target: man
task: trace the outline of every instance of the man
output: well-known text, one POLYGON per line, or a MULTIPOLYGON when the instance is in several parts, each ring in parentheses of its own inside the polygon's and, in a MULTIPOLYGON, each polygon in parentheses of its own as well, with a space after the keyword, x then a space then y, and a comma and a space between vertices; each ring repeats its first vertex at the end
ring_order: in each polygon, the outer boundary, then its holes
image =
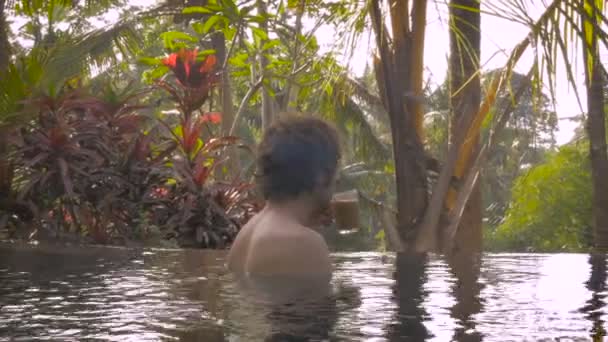
POLYGON ((228 267, 236 273, 253 276, 270 277, 310 277, 327 280, 331 279, 332 268, 327 245, 322 236, 314 230, 319 224, 324 212, 328 209, 334 188, 335 178, 340 157, 339 145, 336 130, 321 120, 310 117, 298 117, 292 116, 278 121, 267 130, 258 148, 258 184, 266 200, 265 208, 244 226, 234 241, 228 257, 228 267))

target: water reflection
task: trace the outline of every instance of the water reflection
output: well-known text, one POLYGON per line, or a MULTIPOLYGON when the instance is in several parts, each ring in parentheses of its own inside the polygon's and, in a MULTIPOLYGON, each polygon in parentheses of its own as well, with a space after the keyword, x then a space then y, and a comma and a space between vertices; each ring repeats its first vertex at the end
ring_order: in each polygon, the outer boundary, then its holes
POLYGON ((590 335, 593 341, 603 341, 603 339, 606 335, 606 331, 603 326, 604 322, 602 318, 603 314, 603 309, 606 307, 605 296, 607 273, 607 262, 605 254, 591 254, 588 261, 591 267, 590 277, 586 284, 587 289, 591 291, 592 296, 580 310, 581 312, 586 314, 587 319, 591 320, 592 326, 590 331, 590 335))
POLYGON ((481 265, 481 255, 477 253, 459 253, 449 257, 448 261, 452 274, 456 280, 452 287, 453 295, 456 301, 455 305, 450 310, 452 317, 458 322, 452 340, 460 342, 475 342, 482 341, 482 334, 476 330, 476 324, 474 315, 482 311, 483 307, 482 301, 480 297, 480 293, 483 287, 479 280, 481 265))
POLYGON ((398 305, 393 323, 388 326, 388 339, 391 341, 423 341, 431 336, 423 323, 425 319, 426 314, 423 303, 427 294, 424 290, 424 285, 427 281, 426 269, 428 261, 427 256, 422 254, 414 254, 400 253, 396 256, 394 277, 396 281, 393 287, 393 299, 398 305))
POLYGON ((16 339, 27 339, 33 336, 51 334, 59 339, 82 335, 83 330, 74 323, 86 323, 95 321, 97 317, 107 318, 103 323, 91 326, 88 333, 99 334, 110 331, 116 331, 129 326, 130 322, 120 315, 119 305, 106 305, 124 297, 123 293, 117 294, 105 280, 112 277, 112 272, 120 272, 137 255, 138 251, 117 250, 116 253, 108 253, 108 249, 94 249, 83 250, 66 247, 61 249, 43 248, 0 249, 0 290, 3 294, 0 300, 0 335, 16 339), (77 279, 87 284, 87 294, 82 293, 72 282, 77 279), (72 317, 72 313, 81 316, 78 322, 72 317))
POLYGON ((333 254, 336 272, 329 292, 318 291, 323 287, 310 281, 280 283, 256 282, 245 288, 224 269, 224 254, 219 252, 179 250, 71 249, 20 249, 0 246, 0 340, 31 340, 34 335, 40 340, 89 340, 262 341, 266 340, 395 341, 555 341, 601 340, 605 336, 606 256, 518 254, 493 254, 456 259, 406 254, 354 253, 333 254), (313 293, 297 293, 303 288, 314 289, 313 293), (281 294, 278 289, 288 289, 291 293, 281 294))

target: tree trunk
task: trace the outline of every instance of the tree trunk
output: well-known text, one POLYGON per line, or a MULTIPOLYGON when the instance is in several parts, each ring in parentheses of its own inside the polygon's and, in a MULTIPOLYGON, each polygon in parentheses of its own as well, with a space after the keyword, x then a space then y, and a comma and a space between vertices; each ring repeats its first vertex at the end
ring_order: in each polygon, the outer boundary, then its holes
MULTIPOLYGON (((298 62, 300 59, 301 42, 299 37, 302 33, 303 24, 302 19, 305 12, 306 0, 300 0, 296 10, 296 16, 293 37, 292 36, 293 48, 291 52, 291 55, 293 59, 293 66, 291 71, 291 75, 287 76, 286 85, 283 91, 283 99, 279 105, 279 112, 293 112, 297 111, 297 100, 300 87, 293 81, 297 77, 296 72, 301 66, 298 62)), ((308 62, 305 59, 302 64, 308 62)))
MULTIPOLYGON (((0 201, 8 200, 10 196, 13 173, 13 168, 8 158, 8 143, 7 139, 9 135, 10 129, 9 127, 2 127, 2 123, 0 123, 0 201)), ((8 68, 10 60, 10 45, 8 39, 8 28, 5 15, 5 0, 0 0, 0 80, 8 68)))
MULTIPOLYGON (((450 12, 450 21, 452 26, 450 30, 450 57, 449 61, 451 105, 452 113, 452 126, 451 139, 456 135, 455 128, 459 127, 458 122, 463 116, 473 116, 479 109, 481 97, 480 80, 478 75, 480 50, 480 2, 475 0, 451 0, 449 8, 450 12)), ((478 183, 472 193, 466 206, 453 243, 453 252, 460 250, 465 250, 469 252, 476 252, 481 250, 482 240, 482 211, 481 192, 478 183)), ((466 165, 456 165, 455 174, 458 178, 466 175, 471 163, 467 161, 466 165)), ((475 153, 479 148, 479 133, 473 139, 471 147, 475 153)))
POLYGON ((5 0, 0 0, 0 75, 4 72, 8 66, 10 58, 10 45, 8 39, 8 26, 6 21, 5 0))
POLYGON ((598 45, 599 27, 598 15, 595 11, 599 11, 598 7, 592 10, 594 3, 599 5, 599 1, 585 1, 591 8, 584 15, 585 24, 583 26, 584 33, 582 40, 587 43, 582 44, 584 49, 583 53, 585 64, 585 73, 587 96, 588 116, 586 126, 589 138, 593 188, 593 196, 592 211, 593 209, 595 248, 599 251, 604 252, 608 251, 608 152, 606 140, 605 103, 604 95, 605 79, 603 74, 598 45))
POLYGON ((414 83, 423 81, 418 74, 422 74, 424 40, 423 40, 426 21, 426 1, 416 1, 410 13, 408 0, 390 0, 389 4, 393 41, 390 45, 384 18, 381 12, 379 1, 372 1, 370 13, 380 57, 374 59, 375 72, 381 98, 390 118, 397 189, 397 228, 402 240, 407 244, 415 239, 416 229, 424 212, 427 202, 426 157, 421 138, 423 134, 419 125, 421 113, 418 103, 419 99, 416 95, 421 86, 414 83), (411 13, 412 25, 408 19, 411 13))
MULTIPOLYGON (((231 130, 233 122, 235 119, 234 107, 232 99, 232 92, 229 71, 226 69, 222 71, 220 93, 220 98, 222 113, 222 135, 228 135, 231 130)), ((229 154, 229 158, 227 162, 226 167, 230 174, 225 174, 223 168, 215 168, 215 175, 217 179, 225 179, 226 177, 231 178, 240 171, 240 161, 237 150, 232 150, 228 152, 229 154)), ((217 59, 221 62, 223 66, 228 64, 224 62, 229 58, 226 45, 226 39, 224 34, 218 31, 213 33, 212 38, 212 45, 216 52, 217 59)))
MULTIPOLYGON (((485 119, 495 101, 498 91, 502 89, 505 82, 512 73, 513 69, 527 48, 531 45, 534 35, 529 35, 516 45, 509 57, 502 72, 493 79, 487 90, 485 99, 478 109, 463 110, 452 131, 452 144, 450 144, 447 159, 440 172, 437 182, 433 188, 432 195, 423 219, 418 230, 418 234, 414 248, 420 252, 438 250, 438 236, 437 227, 446 205, 449 209, 448 226, 441 235, 445 237, 455 236, 457 228, 460 224, 462 215, 476 184, 476 180, 483 154, 473 147, 478 144, 480 130, 485 119), (461 189, 450 188, 453 178, 461 179, 462 184, 461 189), (474 166, 478 168, 476 172, 466 172, 474 166)), ((531 32, 538 32, 555 13, 561 2, 558 0, 554 0, 533 26, 531 32)), ((453 237, 442 241, 453 243, 453 237)), ((465 101, 466 106, 471 104, 465 101)), ((452 249, 447 246, 446 250, 452 249)), ((481 239, 480 235, 476 236, 481 239)))
MULTIPOLYGON (((222 70, 220 93, 220 98, 222 113, 222 131, 225 135, 230 131, 234 118, 234 108, 232 100, 232 93, 230 79, 228 70, 222 70)), ((216 53, 217 58, 223 66, 225 60, 228 58, 227 53, 226 39, 224 34, 218 31, 213 33, 212 38, 212 45, 216 53)))
MULTIPOLYGON (((274 119, 274 110, 271 96, 267 88, 271 86, 269 78, 265 78, 263 82, 262 91, 262 100, 261 104, 262 108, 262 128, 264 132, 272 123, 274 119)), ((268 60, 260 50, 259 60, 260 62, 260 74, 262 75, 267 72, 268 60)), ((265 2, 262 0, 258 0, 257 3, 259 15, 265 18, 267 17, 267 11, 265 2)), ((259 26, 267 35, 268 31, 268 26, 266 20, 260 22, 259 26)))

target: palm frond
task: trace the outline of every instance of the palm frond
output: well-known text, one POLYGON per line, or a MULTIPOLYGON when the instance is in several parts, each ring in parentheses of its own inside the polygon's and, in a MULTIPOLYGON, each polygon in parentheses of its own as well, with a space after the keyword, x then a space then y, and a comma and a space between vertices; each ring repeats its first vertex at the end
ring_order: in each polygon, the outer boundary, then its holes
MULTIPOLYGON (((576 77, 578 73, 575 68, 579 56, 577 44, 586 44, 582 30, 581 18, 585 16, 585 10, 581 1, 571 0, 555 0, 546 6, 545 12, 541 15, 540 19, 536 20, 530 16, 529 8, 524 0, 497 0, 497 1, 482 2, 488 14, 511 21, 517 22, 530 27, 530 35, 535 51, 537 69, 534 74, 535 78, 532 83, 538 87, 547 86, 552 100, 555 100, 556 78, 558 62, 562 61, 565 66, 566 78, 573 89, 578 102, 582 109, 579 93, 577 87, 576 77)), ((602 10, 597 10, 598 22, 594 30, 597 30, 600 42, 608 49, 608 21, 606 17, 606 5, 602 10)), ((606 71, 605 64, 601 66, 606 71)))
POLYGON ((141 40, 135 29, 133 22, 123 22, 115 25, 109 29, 98 29, 75 38, 64 44, 60 44, 50 51, 47 69, 48 74, 45 79, 52 84, 59 84, 63 81, 76 75, 80 74, 83 70, 90 74, 92 66, 100 67, 108 63, 117 62, 117 53, 119 50, 123 57, 127 57, 132 55, 136 52, 140 45, 141 40))
POLYGON ((47 0, 43 1, 23 0, 7 0, 4 7, 9 11, 14 11, 19 5, 19 10, 26 15, 31 15, 42 12, 52 12, 54 8, 63 7, 78 10, 82 16, 93 16, 101 14, 111 8, 121 6, 125 4, 126 0, 85 0, 84 2, 80 1, 66 0, 47 0))
POLYGON ((365 102, 372 110, 368 111, 378 123, 388 124, 389 118, 384 105, 380 97, 368 89, 365 85, 346 74, 342 78, 345 90, 360 101, 365 102))
POLYGON ((325 101, 326 110, 322 111, 327 119, 333 121, 341 132, 345 141, 344 148, 350 152, 353 159, 358 160, 366 160, 370 166, 384 166, 391 157, 391 151, 386 143, 381 140, 378 133, 369 122, 366 114, 357 104, 353 99, 343 94, 336 94, 336 96, 328 97, 325 101))
POLYGON ((11 63, 3 74, 2 82, 0 82, 0 126, 11 124, 21 121, 27 120, 27 117, 20 113, 21 102, 36 89, 45 71, 45 65, 47 61, 46 55, 38 50, 34 50, 26 57, 19 58, 15 63, 11 63))

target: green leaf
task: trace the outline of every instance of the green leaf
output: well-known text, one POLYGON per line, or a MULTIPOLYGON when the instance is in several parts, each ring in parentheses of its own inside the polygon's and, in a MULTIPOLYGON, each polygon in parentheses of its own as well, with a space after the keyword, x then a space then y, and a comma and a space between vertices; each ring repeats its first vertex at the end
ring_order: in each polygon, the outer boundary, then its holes
POLYGON ((276 58, 274 54, 265 53, 261 54, 267 59, 269 63, 275 62, 276 58))
POLYGON ((268 35, 261 29, 257 27, 251 27, 252 32, 254 36, 254 38, 256 37, 261 41, 269 40, 268 39, 268 35))
POLYGON ((176 40, 181 41, 194 42, 198 42, 197 38, 194 37, 186 33, 178 31, 169 31, 161 34, 165 47, 169 49, 173 49, 181 45, 175 43, 176 40))
POLYGON ((249 55, 246 53, 240 53, 229 59, 229 63, 237 67, 249 67, 249 65, 247 62, 249 55))
POLYGON ((216 50, 214 49, 208 49, 198 52, 198 56, 199 58, 202 57, 214 54, 216 53, 216 50))
POLYGON ((148 57, 142 57, 138 59, 138 62, 145 65, 154 66, 162 65, 162 59, 158 58, 148 57))
POLYGON ((249 68, 241 68, 241 69, 231 72, 231 76, 234 77, 248 77, 252 74, 251 73, 249 68))
POLYGON ((393 162, 389 162, 391 163, 387 163, 384 167, 384 172, 390 174, 394 174, 395 172, 395 167, 393 162))
POLYGON ((237 33, 237 29, 236 28, 231 26, 228 26, 222 30, 225 36, 226 40, 230 41, 235 37, 233 36, 237 33))
POLYGON ((150 83, 154 80, 159 78, 166 74, 169 70, 168 66, 161 65, 153 69, 145 71, 142 75, 142 77, 146 83, 150 83))
POLYGON ((220 3, 223 7, 224 11, 227 15, 228 16, 233 18, 237 18, 241 15, 240 14, 239 10, 235 2, 231 0, 221 0, 220 3))
POLYGON ((267 22, 267 18, 261 15, 256 15, 252 16, 248 16, 247 19, 250 22, 260 24, 267 22))
POLYGON ((183 129, 182 125, 178 125, 178 126, 174 128, 173 133, 178 137, 183 138, 183 129))
POLYGON ((191 157, 195 157, 201 150, 204 145, 204 143, 202 139, 201 138, 197 138, 195 147, 193 148, 192 155, 191 157))
POLYGON ((262 47, 262 51, 265 51, 277 46, 281 44, 281 41, 278 39, 272 39, 265 43, 262 47))
POLYGON ((204 34, 203 33, 203 28, 204 24, 200 22, 194 22, 193 24, 192 22, 192 27, 195 32, 200 35, 204 34))
POLYGON ((213 14, 217 12, 215 11, 214 11, 207 6, 203 7, 204 6, 190 6, 192 7, 187 7, 183 9, 182 13, 185 14, 213 14))
POLYGON ((209 32, 212 27, 221 19, 222 19, 222 16, 218 15, 213 15, 215 16, 211 16, 207 21, 206 20, 202 28, 202 34, 205 34, 209 32))
POLYGON ((487 129, 488 129, 494 120, 494 118, 496 110, 493 108, 492 108, 484 119, 482 123, 482 129, 486 130, 487 129))

